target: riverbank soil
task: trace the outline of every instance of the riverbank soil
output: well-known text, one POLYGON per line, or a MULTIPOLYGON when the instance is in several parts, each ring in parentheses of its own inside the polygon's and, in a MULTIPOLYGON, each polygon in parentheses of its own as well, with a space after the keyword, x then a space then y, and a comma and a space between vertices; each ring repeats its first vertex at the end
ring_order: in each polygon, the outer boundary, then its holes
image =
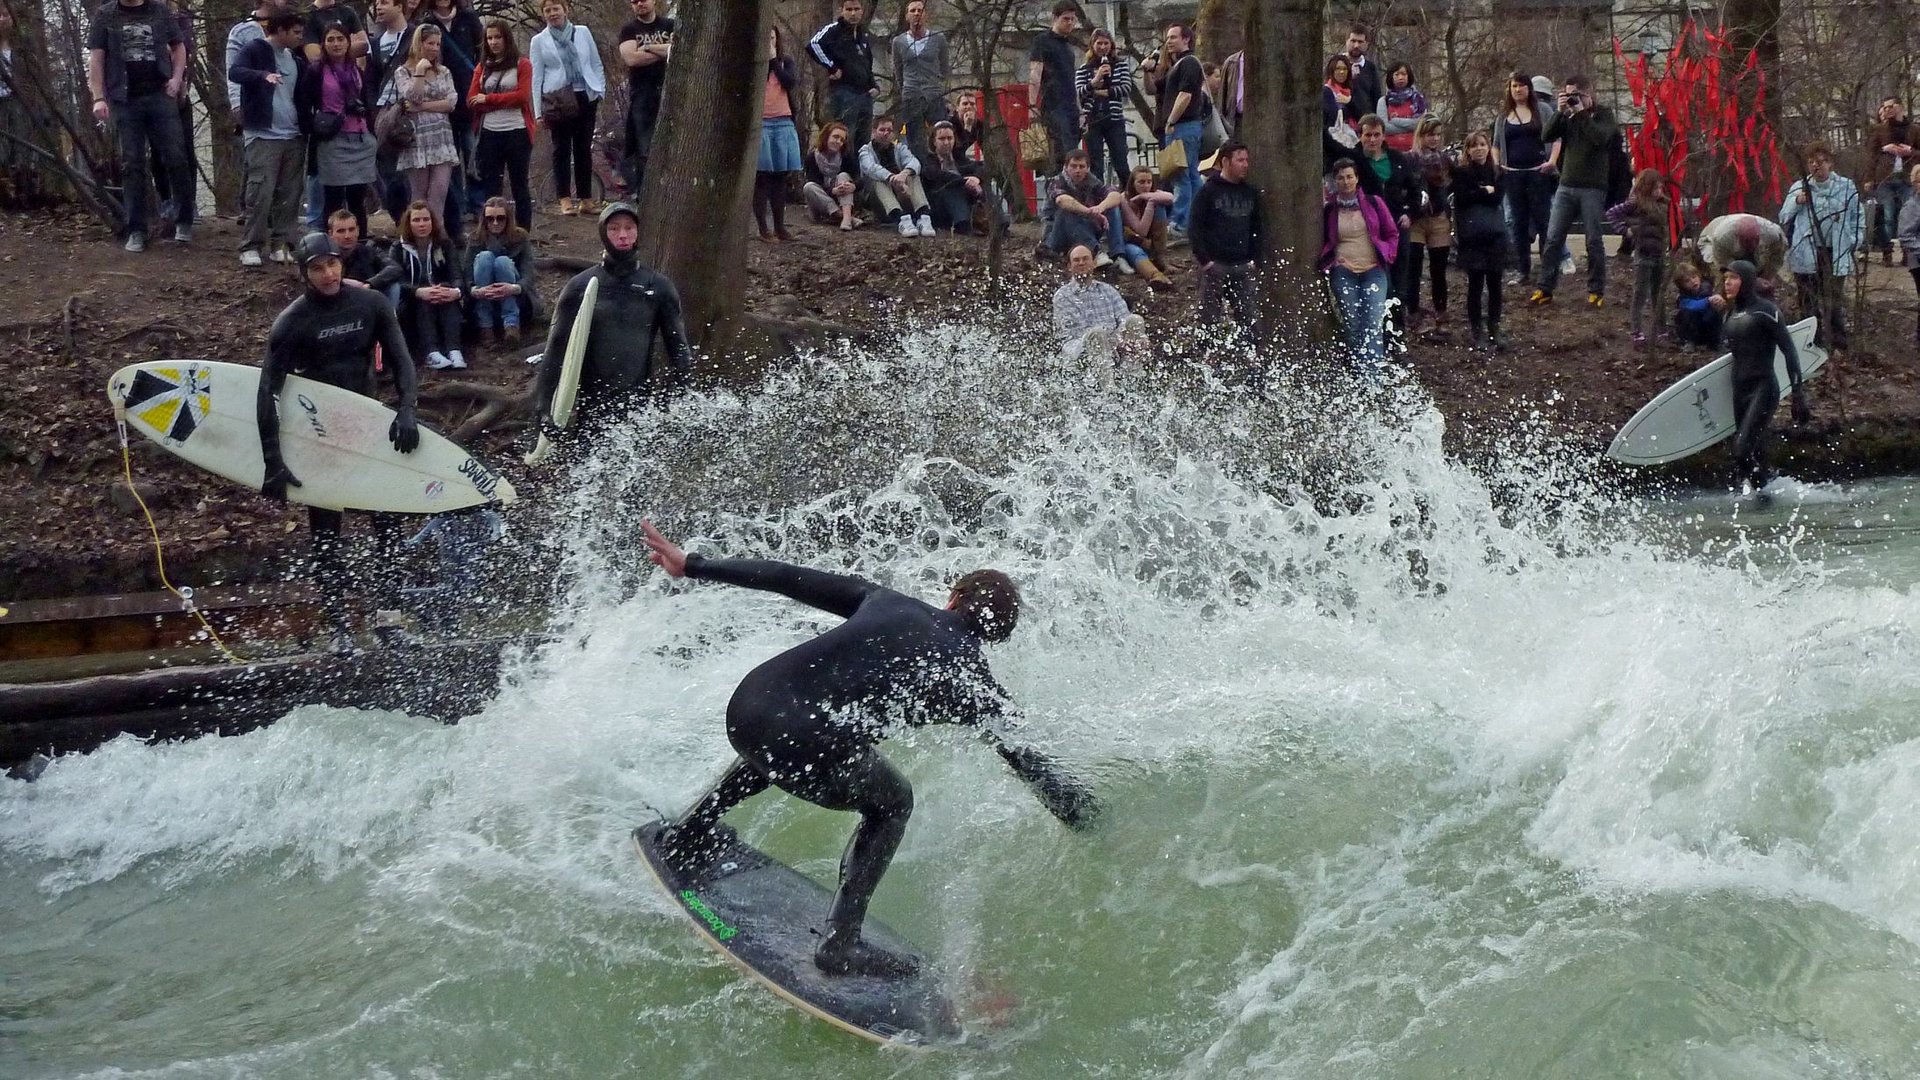
MULTIPOLYGON (((12 390, 0 415, 0 481, 17 496, 0 506, 0 601, 158 588, 159 582, 145 518, 121 481, 122 455, 104 392, 108 375, 128 363, 165 358, 202 358, 258 363, 274 316, 298 293, 292 267, 241 268, 232 220, 203 219, 191 247, 158 242, 142 255, 125 253, 89 218, 55 215, 0 215, 0 340, 12 390)), ((1507 352, 1490 354, 1465 349, 1464 276, 1454 274, 1450 324, 1415 339, 1406 360, 1449 419, 1449 439, 1463 453, 1482 452, 1536 410, 1542 427, 1600 449, 1632 411, 1705 358, 1660 344, 1637 350, 1627 328, 1629 261, 1612 258, 1608 306, 1595 311, 1581 302, 1582 275, 1570 279, 1552 307, 1528 308, 1520 285, 1507 287, 1507 352)), ((1044 349, 1048 297, 1062 272, 1032 259, 1032 226, 1020 226, 1006 246, 1004 297, 991 296, 983 273, 984 242, 967 238, 906 239, 875 225, 848 234, 810 223, 794 208, 794 244, 751 244, 748 291, 761 342, 823 332, 882 333, 899 318, 984 320, 1028 336, 1044 349)), ((1906 271, 1874 262, 1866 271, 1866 313, 1850 351, 1811 383, 1815 423, 1786 433, 1784 466, 1802 478, 1920 468, 1920 382, 1916 382, 1915 297, 1906 271)), ((272 579, 305 550, 304 513, 218 481, 136 437, 131 464, 177 577, 202 583, 272 579)), ((452 433, 495 397, 519 395, 530 385, 534 369, 520 360, 540 347, 537 335, 512 351, 485 345, 468 349, 469 372, 423 372, 422 420, 452 433)), ((1190 321, 1196 298, 1191 257, 1179 250, 1170 261, 1177 289, 1155 294, 1133 276, 1112 279, 1154 328, 1190 321)), ((596 259, 593 218, 548 216, 535 222, 543 258, 596 259)), ((519 483, 525 418, 499 421, 466 441, 519 483)), ((1710 451, 1667 477, 1716 481, 1726 455, 1710 451)), ((550 269, 537 284, 549 300, 565 282, 566 270, 550 269)))

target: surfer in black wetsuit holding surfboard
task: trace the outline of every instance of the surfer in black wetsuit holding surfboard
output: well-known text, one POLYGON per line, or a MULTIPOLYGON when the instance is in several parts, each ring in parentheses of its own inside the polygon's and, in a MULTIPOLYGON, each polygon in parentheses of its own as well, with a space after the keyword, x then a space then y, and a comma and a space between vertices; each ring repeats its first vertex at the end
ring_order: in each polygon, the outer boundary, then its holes
POLYGON ((566 285, 556 303, 536 385, 536 414, 546 418, 561 377, 564 357, 589 280, 598 279, 597 299, 588 315, 591 330, 581 369, 576 424, 583 418, 604 420, 619 416, 638 399, 685 384, 693 357, 683 325, 680 298, 671 280, 637 260, 639 218, 633 206, 618 202, 608 205, 598 220, 604 250, 601 265, 576 274, 566 285), (665 351, 665 366, 656 373, 653 354, 656 336, 665 351))
MULTIPOLYGON (((415 368, 396 317, 385 296, 376 290, 343 288, 343 265, 339 249, 326 234, 310 233, 295 252, 307 288, 277 318, 270 333, 257 404, 258 425, 265 470, 262 493, 278 501, 286 501, 288 486, 302 486, 281 457, 277 400, 287 375, 296 374, 371 397, 375 392, 374 361, 376 344, 400 397, 388 437, 397 451, 410 453, 420 445, 415 415, 417 385, 415 368)), ((337 510, 309 507, 310 532, 316 573, 325 608, 340 648, 352 644, 344 594, 348 573, 339 546, 344 514, 337 510)), ((374 514, 376 599, 382 608, 397 608, 397 583, 393 577, 399 558, 400 522, 392 515, 374 514)))
POLYGON ((902 838, 914 802, 907 779, 875 749, 891 719, 913 726, 946 722, 974 726, 1059 820, 1077 829, 1089 825, 1099 809, 1089 790, 1045 755, 1004 741, 1014 719, 1004 692, 992 678, 981 650, 983 642, 1004 642, 1018 621, 1019 597, 1013 582, 999 571, 977 570, 955 582, 944 610, 859 578, 765 560, 713 559, 684 552, 648 523, 642 525, 650 559, 674 578, 689 577, 775 592, 845 618, 842 625, 760 664, 738 686, 727 707, 727 734, 739 758, 714 788, 660 835, 660 847, 679 871, 695 877, 720 841, 723 814, 771 785, 827 809, 856 811, 862 816, 842 861, 840 884, 815 961, 826 973, 904 977, 918 970, 916 958, 881 950, 860 937, 867 907, 902 838))
POLYGON ((1748 482, 1757 495, 1772 478, 1767 446, 1771 418, 1780 400, 1775 361, 1776 349, 1784 356, 1791 389, 1793 420, 1800 425, 1810 421, 1811 414, 1805 394, 1797 347, 1776 306, 1761 296, 1757 288, 1758 272, 1753 263, 1736 259, 1723 272, 1720 292, 1708 302, 1725 316, 1724 337, 1731 356, 1735 416, 1737 424, 1733 454, 1735 491, 1748 482))

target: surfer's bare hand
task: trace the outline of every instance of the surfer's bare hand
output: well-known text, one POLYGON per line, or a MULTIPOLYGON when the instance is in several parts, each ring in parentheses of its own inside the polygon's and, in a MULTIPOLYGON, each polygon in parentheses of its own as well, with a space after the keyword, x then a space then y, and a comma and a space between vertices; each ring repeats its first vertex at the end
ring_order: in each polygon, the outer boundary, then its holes
POLYGON ((647 519, 641 523, 643 539, 649 549, 649 559, 668 573, 671 578, 682 578, 686 574, 686 554, 680 547, 669 540, 647 519))

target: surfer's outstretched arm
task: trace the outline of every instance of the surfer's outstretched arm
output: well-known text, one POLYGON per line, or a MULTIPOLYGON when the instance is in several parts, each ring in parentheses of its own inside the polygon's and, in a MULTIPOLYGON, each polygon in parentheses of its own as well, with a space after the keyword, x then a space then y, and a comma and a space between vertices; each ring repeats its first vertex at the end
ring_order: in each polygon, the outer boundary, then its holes
POLYGON ((844 618, 851 617, 866 597, 880 586, 856 577, 829 573, 771 560, 729 559, 709 559, 697 554, 689 555, 662 535, 650 522, 642 522, 643 538, 650 550, 649 559, 675 577, 692 577, 777 593, 844 618))
POLYGON ((1029 788, 1049 812, 1064 824, 1075 829, 1084 829, 1090 826, 1100 813, 1099 803, 1089 788, 1051 757, 1030 747, 1009 745, 996 730, 983 728, 982 736, 1029 788))

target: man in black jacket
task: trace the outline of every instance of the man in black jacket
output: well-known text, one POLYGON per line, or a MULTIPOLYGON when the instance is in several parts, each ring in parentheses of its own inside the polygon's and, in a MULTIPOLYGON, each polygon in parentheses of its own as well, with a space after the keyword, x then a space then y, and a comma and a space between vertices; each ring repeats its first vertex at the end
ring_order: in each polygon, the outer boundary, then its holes
POLYGON ((271 256, 277 263, 291 261, 287 253, 300 236, 299 212, 306 184, 306 123, 296 105, 295 96, 304 61, 296 52, 303 29, 301 17, 289 12, 276 12, 265 20, 266 36, 242 47, 227 76, 240 86, 245 168, 246 227, 241 244, 241 265, 254 268, 262 265, 261 249, 270 243, 274 245, 271 256))
POLYGON ((862 0, 841 0, 839 18, 816 33, 810 41, 809 55, 828 72, 831 83, 829 102, 834 119, 848 126, 851 149, 856 150, 868 141, 873 120, 874 100, 879 92, 874 80, 871 41, 863 24, 864 8, 862 0))
MULTIPOLYGON (((1359 135, 1360 144, 1356 169, 1362 190, 1385 200, 1402 235, 1407 233, 1413 219, 1424 214, 1425 189, 1410 156, 1386 147, 1384 121, 1375 114, 1361 117, 1359 135)), ((1413 266, 1410 259, 1399 259, 1390 270, 1393 295, 1400 300, 1391 313, 1394 325, 1403 328, 1407 316, 1416 306, 1419 281, 1405 272, 1413 266)))
POLYGON ((1200 272, 1200 317, 1203 325, 1215 324, 1224 316, 1241 329, 1252 329, 1254 318, 1253 272, 1259 256, 1262 230, 1261 190, 1246 181, 1251 168, 1248 147, 1236 140, 1230 140, 1220 149, 1218 173, 1203 185, 1193 204, 1189 234, 1193 254, 1200 272))
POLYGON ((914 804, 911 784, 875 747, 894 728, 944 723, 974 727, 1059 820, 1075 829, 1089 826, 1099 810, 1090 790, 1042 753, 1007 742, 1013 723, 1006 693, 992 678, 981 645, 1008 639, 1017 624, 1020 596, 1010 577, 994 569, 971 572, 953 583, 944 609, 862 579, 764 560, 706 558, 684 552, 648 523, 642 524, 650 559, 673 577, 715 581, 777 593, 841 617, 844 623, 759 665, 741 682, 727 706, 726 731, 738 759, 711 791, 659 835, 660 848, 677 871, 696 882, 726 830, 719 820, 729 810, 772 786, 826 809, 858 812, 861 819, 843 857, 839 885, 814 962, 827 974, 903 978, 918 970, 918 958, 887 952, 862 940, 861 932, 868 905, 902 838, 914 804))
POLYGON ((637 212, 627 203, 611 203, 598 218, 604 253, 601 265, 575 275, 564 288, 556 304, 536 386, 537 416, 548 417, 569 341, 588 280, 599 279, 582 370, 575 424, 611 421, 623 415, 636 401, 685 383, 693 358, 683 325, 681 301, 671 280, 639 262, 635 251, 640 226, 637 212), (660 372, 652 357, 656 336, 666 350, 666 369, 660 372))
POLYGON ((1588 262, 1588 305, 1602 307, 1605 287, 1604 215, 1608 205, 1608 185, 1620 129, 1611 109, 1596 103, 1588 76, 1577 74, 1565 78, 1557 112, 1551 116, 1542 132, 1542 142, 1561 141, 1560 181, 1552 199, 1550 219, 1536 287, 1528 301, 1536 306, 1551 303, 1566 251, 1566 241, 1577 216, 1586 231, 1588 262))

